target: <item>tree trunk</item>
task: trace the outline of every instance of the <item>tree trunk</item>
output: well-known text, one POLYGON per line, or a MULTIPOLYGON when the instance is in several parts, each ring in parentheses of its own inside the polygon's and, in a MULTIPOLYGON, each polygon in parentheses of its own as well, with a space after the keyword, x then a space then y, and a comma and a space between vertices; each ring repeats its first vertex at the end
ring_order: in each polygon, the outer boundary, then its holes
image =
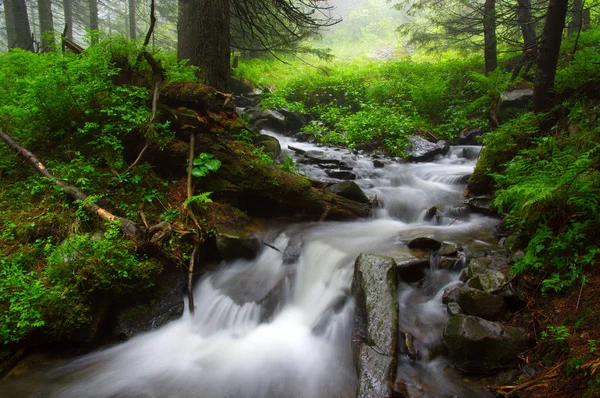
POLYGON ((590 8, 588 7, 589 8, 585 8, 582 13, 582 31, 588 31, 590 28, 590 21, 591 17, 590 12, 590 8))
POLYGON ((91 42, 93 44, 97 44, 98 40, 97 32, 99 27, 98 16, 98 0, 89 0, 89 29, 93 31, 91 42))
POLYGON ((32 37, 27 12, 27 8, 24 0, 5 0, 4 4, 7 30, 7 41, 9 49, 12 48, 21 48, 27 50, 32 50, 32 37))
POLYGON ((205 79, 208 84, 223 92, 228 91, 230 71, 229 12, 229 2, 225 0, 179 0, 178 31, 178 59, 189 59, 191 64, 199 67, 201 77, 205 79))
POLYGON ((567 30, 567 34, 570 36, 579 32, 583 21, 582 15, 583 13, 583 0, 573 0, 571 12, 571 18, 570 23, 567 30))
POLYGON ((54 46, 54 39, 53 35, 54 30, 53 23, 53 17, 50 0, 38 0, 39 18, 40 28, 41 46, 41 50, 45 52, 50 51, 54 46))
POLYGON ((483 18, 484 42, 484 52, 485 68, 486 74, 494 71, 497 67, 497 42, 495 29, 496 25, 495 16, 495 0, 486 0, 483 9, 484 13, 483 18))
POLYGON ((73 41, 73 29, 72 6, 72 0, 63 0, 63 7, 65 24, 67 29, 66 30, 66 38, 70 40, 71 41, 73 41))
POLYGON ((537 37, 534 25, 533 25, 531 9, 531 4, 530 0, 517 0, 518 5, 517 8, 517 12, 518 22, 521 28, 524 44, 524 52, 526 51, 535 49, 537 42, 537 37))
POLYGON ((135 0, 128 0, 129 15, 129 36, 130 40, 135 40, 137 36, 136 33, 136 17, 135 13, 136 11, 136 7, 135 0))
POLYGON ((565 25, 565 21, 568 8, 568 0, 550 0, 542 34, 537 65, 534 93, 534 113, 543 112, 549 109, 552 104, 551 91, 553 87, 559 55, 562 36, 565 25))

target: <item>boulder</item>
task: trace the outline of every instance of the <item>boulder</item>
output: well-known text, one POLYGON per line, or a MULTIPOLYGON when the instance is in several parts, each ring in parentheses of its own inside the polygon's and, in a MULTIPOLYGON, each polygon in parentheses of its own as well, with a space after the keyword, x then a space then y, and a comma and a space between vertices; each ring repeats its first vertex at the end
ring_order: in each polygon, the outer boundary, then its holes
POLYGON ((269 155, 272 159, 276 160, 280 158, 281 152, 281 148, 280 143, 278 139, 272 136, 261 134, 254 139, 254 145, 263 149, 264 152, 269 155))
POLYGON ((395 261, 389 257, 363 253, 356 259, 354 271, 353 290, 357 298, 357 305, 365 308, 366 324, 366 343, 371 346, 375 346, 378 352, 395 358, 397 350, 398 334, 398 306, 396 289, 397 279, 395 261))
POLYGON ((476 128, 472 129, 466 129, 461 132, 458 139, 458 145, 479 145, 476 139, 484 134, 482 128, 476 128))
POLYGON ((371 398, 392 397, 392 387, 396 371, 395 359, 393 357, 381 354, 372 348, 365 344, 361 344, 360 350, 358 356, 358 378, 359 376, 358 389, 356 395, 357 398, 371 398))
POLYGON ((478 258, 472 258, 469 263, 468 270, 467 270, 469 279, 477 275, 486 273, 489 269, 492 263, 492 259, 488 257, 480 257, 478 258))
POLYGON ((411 240, 408 244, 408 248, 413 250, 417 249, 422 250, 430 250, 434 251, 439 250, 442 246, 442 242, 436 240, 431 238, 425 237, 418 237, 411 240))
POLYGON ((362 190, 355 182, 351 181, 346 181, 342 182, 336 183, 326 188, 325 192, 333 193, 348 199, 362 203, 369 203, 369 199, 362 190))
POLYGON ((462 310, 467 314, 494 321, 503 319, 507 313, 507 309, 503 298, 480 290, 467 287, 461 290, 458 295, 457 302, 462 310))
POLYGON ((439 141, 435 143, 430 142, 419 136, 411 136, 409 139, 410 147, 408 151, 408 160, 419 162, 432 160, 435 156, 447 153, 449 149, 449 144, 444 141, 439 141))
POLYGON ((253 126, 258 130, 267 129, 283 133, 285 130, 285 116, 278 112, 273 110, 268 110, 258 109, 248 113, 253 121, 253 126))
POLYGON ((501 123, 505 122, 515 117, 532 109, 533 89, 517 89, 502 93, 498 109, 499 119, 501 123))
POLYGON ((285 249, 282 257, 283 265, 287 265, 295 263, 301 254, 302 244, 301 240, 296 242, 290 242, 285 249))
POLYGON ((461 307, 458 303, 454 302, 451 302, 447 304, 447 314, 451 317, 464 314, 461 307))
POLYGON ((503 287, 506 282, 506 278, 504 274, 498 271, 490 271, 480 274, 474 275, 467 283, 468 287, 474 288, 480 290, 490 293, 495 291, 503 287))
POLYGON ((437 250, 437 254, 441 256, 454 256, 458 254, 458 252, 462 250, 462 246, 449 242, 442 242, 441 247, 437 250))
POLYGON ((481 147, 477 147, 467 146, 469 147, 464 147, 462 151, 462 157, 463 157, 468 160, 477 160, 481 151, 481 147))
POLYGON ((486 373, 493 373, 517 367, 519 354, 529 349, 532 344, 524 329, 504 325, 472 316, 462 315, 451 317, 444 328, 443 337, 447 345, 450 359, 458 368, 465 372, 486 373))
POLYGON ((311 115, 301 113, 297 111, 291 111, 285 108, 281 108, 277 110, 285 117, 285 126, 286 132, 294 133, 300 130, 303 126, 307 125, 310 121, 314 119, 311 115))
POLYGON ((442 302, 443 304, 447 304, 453 302, 457 302, 458 298, 460 292, 463 288, 462 284, 458 284, 460 285, 457 285, 446 288, 442 294, 442 302))
POLYGON ((216 245, 220 258, 226 260, 240 258, 252 259, 256 256, 261 247, 261 241, 253 234, 244 230, 237 230, 225 228, 226 227, 217 226, 216 234, 216 245))
POLYGON ((350 171, 337 169, 330 169, 325 171, 325 172, 329 177, 338 179, 347 180, 355 180, 357 175, 350 171))

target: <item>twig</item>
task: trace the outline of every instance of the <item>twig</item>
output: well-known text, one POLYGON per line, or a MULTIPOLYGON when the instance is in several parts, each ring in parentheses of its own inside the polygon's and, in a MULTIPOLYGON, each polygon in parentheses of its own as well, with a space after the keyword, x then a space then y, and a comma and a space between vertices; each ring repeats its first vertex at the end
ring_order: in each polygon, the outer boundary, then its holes
POLYGON ((197 241, 192 253, 189 265, 188 272, 188 296, 189 312, 193 315, 195 311, 193 292, 192 286, 193 284, 193 277, 194 273, 195 259, 197 251, 199 244, 199 238, 197 232, 197 241))
POLYGON ((134 69, 136 69, 145 53, 151 37, 153 33, 156 22, 155 11, 155 4, 154 0, 151 0, 150 11, 150 25, 145 37, 144 43, 142 48, 142 52, 139 53, 137 57, 134 65, 134 69))
POLYGON ((281 252, 281 250, 274 246, 268 243, 264 242, 263 243, 263 244, 279 252, 281 252))
POLYGON ((582 281, 580 289, 576 306, 576 310, 578 310, 582 293, 582 291, 584 284, 584 280, 582 277, 582 281))
POLYGON ((327 216, 330 210, 330 206, 327 206, 327 207, 322 215, 319 220, 319 222, 323 222, 327 216))

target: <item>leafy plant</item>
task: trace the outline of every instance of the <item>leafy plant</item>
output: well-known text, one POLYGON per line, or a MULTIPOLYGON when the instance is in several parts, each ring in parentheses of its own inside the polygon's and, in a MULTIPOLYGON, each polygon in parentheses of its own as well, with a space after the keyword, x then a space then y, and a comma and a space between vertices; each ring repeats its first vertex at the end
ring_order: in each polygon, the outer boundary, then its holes
POLYGON ((203 177, 207 175, 211 172, 217 172, 221 165, 221 160, 215 159, 215 155, 206 153, 201 153, 193 160, 193 167, 191 171, 191 174, 196 177, 203 177))
POLYGON ((183 204, 184 207, 186 207, 190 204, 194 203, 203 204, 208 203, 212 203, 212 201, 209 197, 212 192, 203 192, 203 193, 189 197, 183 204))

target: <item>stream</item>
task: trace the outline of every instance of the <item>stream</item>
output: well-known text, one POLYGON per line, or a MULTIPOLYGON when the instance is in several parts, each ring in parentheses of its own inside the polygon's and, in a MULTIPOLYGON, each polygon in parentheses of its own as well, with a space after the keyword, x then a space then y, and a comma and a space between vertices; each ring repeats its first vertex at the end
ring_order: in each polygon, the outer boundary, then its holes
MULTIPOLYGON (((414 258, 415 254, 406 247, 409 240, 423 236, 460 245, 466 258, 497 248, 493 233, 497 219, 466 212, 463 204, 466 179, 473 171, 475 161, 463 157, 464 150, 479 151, 478 147, 453 146, 447 155, 426 163, 404 163, 382 158, 375 166, 372 158, 344 150, 297 142, 269 131, 262 131, 279 139, 285 156, 300 157, 288 145, 303 151, 321 151, 326 157, 344 162, 356 176, 355 181, 367 195, 379 203, 371 218, 344 222, 303 223, 273 226, 262 232, 261 239, 278 250, 265 245, 256 259, 223 263, 218 270, 206 275, 196 284, 194 295, 196 314, 192 317, 185 311, 183 317, 157 330, 140 335, 122 344, 82 357, 45 374, 39 390, 24 395, 40 397, 224 397, 354 397, 358 388, 351 344, 355 304, 350 291, 355 259, 362 252, 389 256, 400 262, 414 258), (439 213, 431 219, 425 215, 433 205, 439 213)), ((401 350, 398 360, 397 381, 404 384, 411 397, 486 397, 488 393, 482 386, 464 379, 439 350, 443 327, 448 318, 441 296, 444 289, 457 284, 460 270, 437 269, 433 258, 433 266, 425 271, 425 278, 418 282, 398 284, 399 328, 412 336, 419 356, 413 360, 401 350)), ((321 181, 338 181, 317 165, 298 163, 302 173, 321 181)))

